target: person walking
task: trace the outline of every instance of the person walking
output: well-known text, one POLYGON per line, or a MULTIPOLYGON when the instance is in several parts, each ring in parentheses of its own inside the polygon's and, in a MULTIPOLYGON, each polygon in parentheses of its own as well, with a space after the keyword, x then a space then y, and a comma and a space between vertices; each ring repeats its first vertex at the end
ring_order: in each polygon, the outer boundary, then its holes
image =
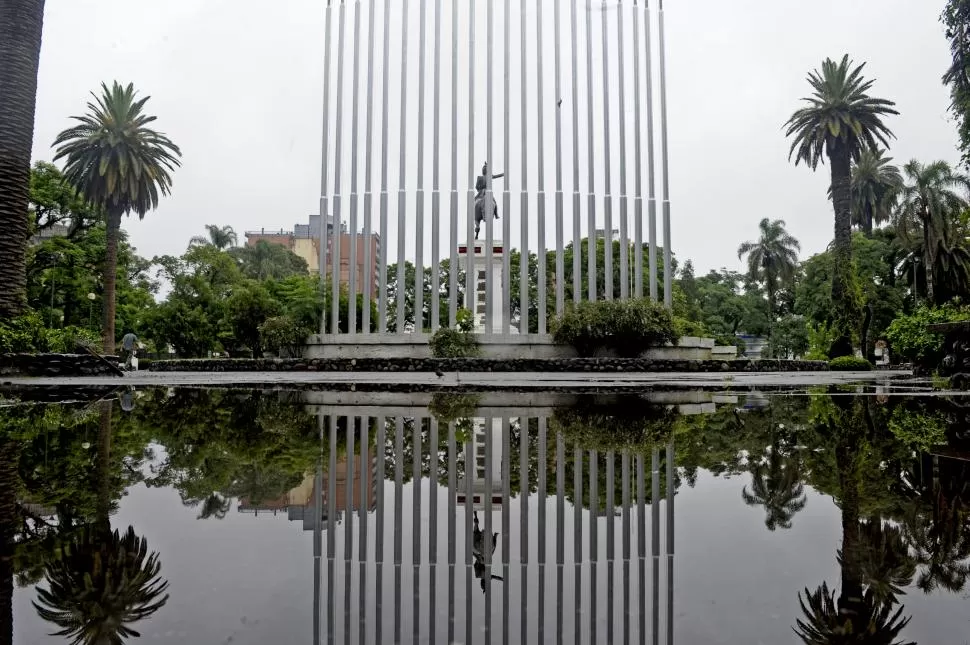
POLYGON ((122 339, 122 355, 124 359, 124 370, 132 370, 132 358, 134 357, 137 346, 138 340, 137 336, 131 332, 127 332, 122 339))

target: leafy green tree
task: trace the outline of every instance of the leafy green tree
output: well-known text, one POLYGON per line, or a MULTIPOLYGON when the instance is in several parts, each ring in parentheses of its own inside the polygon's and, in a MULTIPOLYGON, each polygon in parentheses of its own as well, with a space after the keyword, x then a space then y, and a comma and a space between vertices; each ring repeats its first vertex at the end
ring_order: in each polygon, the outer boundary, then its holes
MULTIPOLYGON (((906 240, 918 239, 922 241, 923 267, 935 268, 940 245, 955 242, 953 222, 968 205, 966 195, 970 188, 970 177, 954 171, 946 161, 938 161, 927 164, 914 160, 904 166, 905 183, 900 194, 900 203, 898 217, 899 234, 906 240)), ((926 299, 931 303, 940 304, 935 292, 934 270, 923 270, 926 299)))
POLYGON ((951 98, 950 112, 957 122, 964 163, 970 159, 970 109, 970 0, 947 0, 941 18, 946 30, 946 37, 949 42, 951 55, 951 63, 942 78, 944 84, 949 86, 951 98))
MULTIPOLYGON (((896 268, 901 251, 892 228, 874 230, 872 237, 867 237, 862 233, 853 233, 852 244, 856 281, 861 287, 860 292, 866 304, 870 322, 865 338, 859 338, 867 353, 871 350, 871 340, 883 336, 890 323, 903 310, 905 302, 905 288, 901 285, 897 285, 896 268)), ((795 289, 795 312, 806 317, 810 324, 817 326, 835 324, 830 289, 833 270, 833 257, 831 251, 825 251, 809 258, 802 263, 802 276, 795 289)))
POLYGON ((238 237, 232 226, 226 225, 221 227, 210 224, 205 226, 207 232, 207 236, 195 236, 190 239, 190 245, 210 245, 220 250, 223 250, 238 245, 238 237))
POLYGON ((794 113, 787 123, 786 135, 793 138, 789 157, 794 159, 796 164, 803 162, 814 170, 826 155, 829 159, 831 174, 831 192, 835 216, 833 256, 832 300, 836 308, 835 324, 841 336, 834 349, 833 357, 851 354, 851 337, 858 318, 859 307, 856 282, 852 271, 851 226, 851 163, 859 160, 864 150, 887 146, 892 133, 882 120, 884 116, 897 114, 891 101, 869 96, 874 81, 865 79, 862 74, 864 65, 854 66, 847 54, 839 63, 827 58, 819 69, 810 73, 808 79, 813 91, 811 96, 805 99, 807 105, 794 113))
POLYGON ((259 327, 268 318, 279 315, 281 307, 277 301, 273 299, 268 289, 263 285, 254 281, 250 281, 234 288, 226 303, 227 314, 236 343, 251 349, 256 357, 262 356, 263 347, 261 345, 259 327))
POLYGON ((763 218, 759 224, 760 236, 757 241, 743 242, 738 249, 738 258, 748 255, 748 279, 754 282, 763 284, 766 291, 769 309, 769 335, 777 312, 777 303, 776 296, 780 288, 793 282, 798 264, 797 254, 800 249, 800 243, 785 230, 785 221, 763 218))
POLYGON ((270 243, 264 240, 260 240, 253 246, 236 247, 229 250, 231 254, 238 262, 240 270, 245 277, 256 280, 283 279, 296 275, 309 275, 306 261, 282 245, 270 243))
POLYGON ((172 184, 171 173, 180 163, 181 151, 165 135, 148 127, 157 118, 144 113, 144 107, 149 97, 137 98, 133 84, 124 87, 115 81, 111 88, 102 83, 102 96, 92 94, 95 102, 89 102, 87 115, 73 117, 79 124, 60 133, 53 144, 58 147, 54 160, 65 158, 64 176, 86 200, 106 213, 106 253, 103 274, 104 305, 103 312, 104 352, 114 354, 117 256, 121 217, 134 211, 141 219, 150 210, 157 208, 160 196, 168 195, 172 184))
POLYGON ((0 235, 0 321, 15 317, 22 312, 26 303, 25 290, 25 262, 24 251, 28 236, 27 213, 31 149, 33 137, 37 81, 45 3, 41 0, 12 0, 4 4, 4 17, 0 24, 0 85, 0 112, 3 116, 0 126, 0 227, 4 234, 0 235))
POLYGON ((891 165, 892 159, 884 156, 885 151, 878 149, 864 149, 852 169, 852 214, 853 224, 859 227, 867 236, 871 236, 874 224, 886 223, 892 216, 898 194, 903 184, 902 177, 897 166, 891 165))

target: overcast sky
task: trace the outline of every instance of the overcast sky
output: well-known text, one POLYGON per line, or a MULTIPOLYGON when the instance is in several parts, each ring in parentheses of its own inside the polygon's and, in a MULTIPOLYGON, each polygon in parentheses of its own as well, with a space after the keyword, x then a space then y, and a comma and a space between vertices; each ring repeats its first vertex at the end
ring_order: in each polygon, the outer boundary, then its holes
MULTIPOLYGON (((319 210, 326 10, 324 0, 291 0, 271 4, 249 0, 47 0, 37 105, 34 159, 51 160, 51 143, 102 81, 130 81, 151 98, 147 110, 158 116, 157 126, 183 148, 183 167, 176 172, 174 194, 144 220, 124 223, 141 255, 180 253, 205 224, 232 225, 237 231, 290 228, 319 210)), ((877 80, 872 93, 896 101, 901 115, 887 121, 897 137, 890 154, 900 163, 912 158, 958 160, 955 126, 947 116, 948 94, 939 79, 947 64, 947 46, 938 18, 944 0, 817 0, 810 2, 755 0, 666 0, 672 245, 680 260, 692 258, 699 273, 718 267, 740 268, 736 245, 755 236, 760 218, 782 218, 802 244, 804 257, 823 249, 832 236, 832 211, 826 196, 828 166, 814 173, 789 165, 782 125, 807 92, 806 73, 827 56, 867 61, 867 75, 877 80)), ((587 83, 593 80, 593 162, 600 226, 605 191, 603 77, 610 78, 611 193, 620 195, 617 9, 592 11, 592 76, 586 75, 585 0, 578 0, 578 105, 572 105, 570 3, 562 0, 562 108, 555 106, 553 0, 545 0, 541 24, 533 1, 526 6, 526 66, 521 65, 519 3, 512 1, 510 76, 509 167, 504 168, 503 0, 495 0, 495 31, 492 156, 495 170, 508 170, 512 205, 510 223, 518 238, 519 197, 524 175, 534 222, 539 151, 543 151, 548 202, 547 243, 554 244, 555 113, 561 109, 566 235, 572 237, 573 165, 580 170, 580 193, 587 194, 587 83), (544 144, 538 144, 537 23, 543 25, 544 144), (572 119, 578 118, 578 164, 573 164, 572 119), (528 114, 523 128, 520 109, 523 66, 528 114), (607 16, 608 70, 604 71, 602 17, 607 16), (529 158, 522 166, 523 141, 529 158)), ((475 151, 468 159, 468 5, 459 8, 458 131, 451 137, 451 2, 443 1, 441 179, 444 215, 452 182, 451 141, 458 142, 457 176, 464 232, 465 191, 486 154, 485 1, 477 0, 475 151)), ((419 0, 410 0, 410 17, 405 21, 400 0, 391 9, 392 34, 389 98, 388 187, 392 212, 389 245, 394 262, 402 103, 407 106, 405 172, 410 240, 415 210, 417 175, 419 0), (407 98, 401 98, 401 27, 408 25, 407 98)), ((340 193, 350 195, 353 5, 348 2, 346 30, 340 193)), ((632 215, 634 187, 632 23, 630 0, 624 0, 623 25, 627 131, 626 170, 632 215)), ((368 1, 362 14, 358 192, 364 194, 368 1)), ((433 26, 434 3, 429 0, 424 184, 431 189, 433 26)), ((373 192, 381 189, 380 134, 381 45, 376 48, 373 192)), ((330 170, 327 191, 335 193, 336 99, 330 114, 330 170)), ((338 11, 334 8, 332 93, 337 96, 338 11)), ((381 43, 382 12, 376 11, 377 41, 381 43)), ((447 224, 442 230, 442 256, 447 254, 447 224)))

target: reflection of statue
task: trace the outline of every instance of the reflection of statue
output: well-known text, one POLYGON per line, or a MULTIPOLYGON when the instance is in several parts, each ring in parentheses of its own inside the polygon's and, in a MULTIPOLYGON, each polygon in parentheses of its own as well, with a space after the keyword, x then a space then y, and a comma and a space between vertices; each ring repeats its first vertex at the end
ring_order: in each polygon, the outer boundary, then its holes
MULTIPOLYGON (((474 516, 473 545, 473 556, 474 560, 473 567, 475 577, 481 580, 481 586, 483 593, 487 593, 488 588, 486 574, 488 574, 491 580, 504 580, 501 576, 491 575, 490 571, 487 571, 484 559, 485 539, 484 532, 480 529, 478 515, 475 511, 474 516)), ((492 536, 489 555, 493 554, 496 548, 498 533, 496 532, 492 536)))
MULTIPOLYGON (((482 175, 478 176, 476 180, 476 195, 474 201, 475 225, 475 239, 478 239, 481 223, 486 218, 485 209, 485 204, 486 190, 488 187, 488 164, 486 161, 482 169, 482 175)), ((498 219, 499 216, 496 202, 493 197, 491 201, 491 213, 494 219, 498 219)), ((504 173, 491 175, 491 179, 495 179, 504 177, 504 173)))

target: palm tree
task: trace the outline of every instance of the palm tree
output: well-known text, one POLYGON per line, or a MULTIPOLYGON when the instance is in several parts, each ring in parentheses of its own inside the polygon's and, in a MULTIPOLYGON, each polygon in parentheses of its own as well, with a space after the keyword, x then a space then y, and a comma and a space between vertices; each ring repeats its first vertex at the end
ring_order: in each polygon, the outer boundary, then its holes
POLYGON ((222 227, 210 224, 205 227, 208 233, 208 237, 202 236, 195 236, 191 238, 190 245, 210 245, 220 250, 235 246, 238 242, 238 237, 232 226, 227 225, 222 227))
POLYGON ((755 282, 765 283, 769 307, 769 336, 776 312, 776 295, 782 283, 790 282, 794 279, 798 264, 798 253, 801 244, 786 231, 784 220, 770 220, 764 217, 759 224, 760 235, 759 240, 743 242, 738 249, 738 258, 748 255, 748 278, 755 282))
POLYGON ((0 89, 0 174, 0 305, 0 321, 20 315, 26 303, 26 274, 25 251, 28 234, 28 205, 31 151, 33 135, 38 70, 44 12, 44 0, 9 0, 4 2, 3 17, 0 21, 0 89))
POLYGON ((767 461, 761 460, 751 463, 749 469, 752 478, 751 493, 746 486, 742 491, 742 499, 748 506, 760 505, 764 507, 766 512, 765 526, 772 532, 779 527, 785 529, 791 528, 794 515, 805 507, 807 503, 804 487, 800 480, 799 470, 794 460, 784 456, 776 441, 771 447, 768 453, 767 461))
POLYGON ((115 81, 111 88, 103 84, 101 97, 93 94, 95 101, 89 102, 87 115, 71 117, 80 123, 60 133, 53 144, 58 147, 54 160, 66 158, 64 173, 67 180, 93 205, 103 209, 107 217, 107 238, 103 280, 104 316, 103 328, 105 353, 113 354, 115 339, 115 285, 117 265, 117 247, 122 216, 134 211, 141 219, 150 210, 157 208, 160 195, 169 195, 172 183, 170 172, 180 165, 181 151, 166 136, 147 126, 157 118, 144 113, 144 106, 150 97, 138 98, 132 83, 124 87, 115 81))
MULTIPOLYGON (((899 210, 897 215, 900 234, 905 239, 922 238, 925 268, 935 268, 938 248, 941 242, 952 242, 953 221, 967 206, 966 194, 970 189, 970 178, 956 171, 945 161, 938 161, 927 164, 914 160, 904 165, 903 172, 906 180, 901 192, 899 210)), ((936 302, 934 270, 925 270, 927 300, 932 304, 936 302)))
POLYGON ((880 224, 889 220, 893 211, 899 190, 902 186, 902 177, 898 168, 890 163, 893 159, 884 156, 885 151, 878 149, 865 149, 852 169, 852 220, 867 236, 871 236, 874 224, 880 224))
POLYGON ((794 113, 786 124, 786 136, 793 137, 789 158, 794 158, 795 164, 804 162, 814 170, 826 155, 829 159, 831 175, 830 191, 835 215, 833 264, 832 297, 836 311, 835 322, 840 338, 833 347, 835 355, 851 354, 852 327, 859 318, 854 273, 852 269, 851 228, 851 163, 858 162, 864 150, 888 146, 887 139, 894 136, 882 121, 883 116, 899 113, 891 107, 895 104, 888 100, 871 97, 868 93, 874 83, 862 76, 864 65, 855 66, 846 54, 839 63, 829 59, 824 60, 820 69, 810 73, 807 79, 813 90, 812 96, 802 99, 808 104, 794 113))

